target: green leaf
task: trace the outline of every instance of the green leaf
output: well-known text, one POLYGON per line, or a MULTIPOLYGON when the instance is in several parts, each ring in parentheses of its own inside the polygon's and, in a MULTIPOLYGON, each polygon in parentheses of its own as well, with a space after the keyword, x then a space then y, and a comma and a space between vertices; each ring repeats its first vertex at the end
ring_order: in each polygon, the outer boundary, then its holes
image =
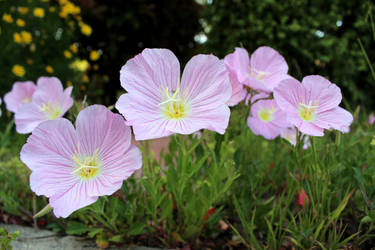
POLYGON ((85 233, 91 230, 90 229, 86 224, 85 224, 77 222, 71 221, 73 222, 68 222, 67 229, 66 228, 66 233, 72 235, 80 235, 85 233))

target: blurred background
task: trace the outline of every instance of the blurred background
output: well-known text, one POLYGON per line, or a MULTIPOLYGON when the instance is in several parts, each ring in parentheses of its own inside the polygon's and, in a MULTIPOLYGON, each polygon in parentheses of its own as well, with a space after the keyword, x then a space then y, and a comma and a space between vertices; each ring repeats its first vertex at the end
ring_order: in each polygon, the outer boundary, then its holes
POLYGON ((145 48, 168 48, 176 54, 183 66, 193 55, 200 53, 211 53, 221 58, 239 46, 246 48, 250 54, 258 47, 264 45, 273 47, 283 55, 289 64, 290 74, 300 80, 306 75, 319 74, 327 77, 341 87, 347 104, 360 105, 368 110, 375 109, 375 74, 370 63, 375 61, 375 31, 373 19, 374 3, 366 0, 290 0, 283 1, 271 0, 157 0, 15 0, 0 0, 0 92, 1 96, 10 90, 14 81, 35 80, 40 76, 58 76, 66 87, 73 85, 75 97, 81 99, 86 95, 91 102, 113 105, 123 90, 120 85, 119 71, 128 59, 139 53, 145 48))

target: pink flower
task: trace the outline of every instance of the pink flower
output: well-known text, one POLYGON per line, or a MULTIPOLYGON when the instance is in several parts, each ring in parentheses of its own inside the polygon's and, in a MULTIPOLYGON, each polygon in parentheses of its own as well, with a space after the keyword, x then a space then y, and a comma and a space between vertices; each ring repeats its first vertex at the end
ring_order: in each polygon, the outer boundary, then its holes
POLYGON ((63 116, 66 112, 73 104, 73 100, 70 96, 72 91, 72 87, 69 87, 64 91, 60 80, 54 77, 40 77, 37 82, 37 88, 32 97, 32 102, 21 105, 15 114, 15 119, 16 129, 18 133, 26 134, 31 132, 43 121, 56 119, 63 116))
POLYGON ((234 53, 227 55, 227 58, 226 62, 231 73, 235 75, 240 83, 244 84, 257 91, 269 93, 279 84, 279 82, 290 77, 287 73, 288 69, 288 66, 284 58, 275 50, 269 47, 264 46, 259 48, 252 54, 250 59, 247 51, 242 48, 236 48, 234 53))
POLYGON ((168 49, 145 49, 142 53, 131 59, 122 67, 120 74, 121 85, 129 92, 121 96, 116 104, 116 108, 122 113, 127 120, 127 124, 133 126, 136 140, 143 140, 163 137, 175 133, 190 134, 201 129, 213 130, 223 134, 228 124, 230 113, 227 103, 232 94, 231 84, 224 63, 213 55, 196 55, 187 63, 180 82, 180 66, 176 56, 168 49))
POLYGON ((298 203, 297 201, 298 205, 299 205, 304 209, 306 205, 310 203, 310 201, 307 194, 306 193, 304 189, 303 187, 298 195, 298 203))
POLYGON ((301 131, 302 133, 313 136, 324 136, 324 129, 336 129, 343 132, 348 131, 349 127, 353 120, 353 116, 346 110, 338 106, 340 103, 342 98, 340 88, 323 77, 316 75, 306 76, 301 83, 294 79, 289 79, 282 81, 278 87, 274 91, 274 97, 279 107, 287 113, 289 121, 301 131))
MULTIPOLYGON (((294 127, 287 127, 282 130, 280 136, 285 139, 291 144, 294 146, 296 146, 297 138, 297 129, 294 127)), ((304 138, 303 145, 303 149, 305 150, 311 146, 309 139, 309 136, 305 135, 304 138)))
POLYGON ((252 132, 257 135, 261 135, 267 139, 271 140, 276 138, 280 134, 283 129, 289 125, 289 124, 286 118, 286 114, 281 110, 279 108, 274 100, 261 100, 252 105, 250 115, 248 118, 247 123, 252 132))
POLYGON ((18 108, 23 104, 26 103, 30 103, 32 100, 32 96, 36 89, 36 87, 34 83, 30 81, 25 81, 27 82, 16 82, 14 83, 11 91, 7 93, 4 97, 4 101, 8 110, 14 113, 17 112, 18 108))
POLYGON ((247 94, 247 90, 244 87, 242 83, 240 83, 235 72, 235 65, 237 65, 236 58, 234 54, 234 53, 228 55, 224 58, 224 62, 229 73, 229 76, 232 88, 232 95, 228 102, 226 103, 230 106, 234 106, 236 105, 243 100, 244 100, 247 94))
POLYGON ((56 216, 66 218, 73 212, 95 202, 99 196, 112 194, 121 188, 123 181, 133 174, 135 170, 141 168, 142 163, 141 154, 138 148, 131 144, 131 130, 126 125, 121 115, 115 114, 102 105, 94 105, 86 108, 79 113, 76 122, 76 130, 71 122, 64 118, 43 122, 34 130, 21 151, 21 159, 32 172, 30 179, 31 189, 38 195, 43 195, 49 198, 49 202, 56 216))
MULTIPOLYGON (((2 113, 1 108, 0 107, 0 117, 2 113)), ((2 102, 1 98, 0 97, 0 106, 2 102)))
POLYGON ((232 89, 232 95, 230 99, 228 100, 227 105, 230 106, 234 106, 236 105, 243 100, 244 100, 247 94, 247 90, 243 87, 243 85, 239 83, 235 75, 231 73, 230 72, 229 76, 232 89))
POLYGON ((375 121, 375 115, 371 113, 369 116, 369 117, 368 121, 369 125, 373 125, 375 121))

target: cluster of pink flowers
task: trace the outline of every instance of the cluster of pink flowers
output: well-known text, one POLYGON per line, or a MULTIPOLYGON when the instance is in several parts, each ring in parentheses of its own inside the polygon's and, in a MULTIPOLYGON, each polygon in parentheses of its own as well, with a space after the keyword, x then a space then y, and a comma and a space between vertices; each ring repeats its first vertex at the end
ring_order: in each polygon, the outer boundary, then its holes
POLYGON ((295 145, 296 136, 294 131, 299 131, 303 134, 310 136, 324 136, 324 129, 334 129, 344 132, 349 132, 349 127, 353 120, 353 116, 346 110, 338 106, 342 98, 340 88, 322 76, 314 75, 304 77, 301 83, 288 74, 288 66, 284 58, 275 50, 269 47, 260 47, 249 57, 247 51, 242 48, 236 48, 234 52, 226 56, 224 60, 231 77, 232 88, 238 90, 232 93, 231 101, 235 104, 246 99, 246 104, 250 99, 251 105, 251 110, 247 121, 250 128, 256 135, 261 135, 267 139, 273 139, 280 135, 295 145))
POLYGON ((4 101, 8 110, 15 113, 16 130, 20 133, 32 133, 23 147, 20 154, 20 158, 32 172, 30 176, 30 187, 38 195, 43 195, 49 198, 49 204, 52 208, 56 217, 66 217, 76 210, 93 203, 102 195, 110 195, 121 188, 123 181, 133 174, 135 170, 142 167, 142 158, 139 149, 131 143, 131 130, 125 123, 124 119, 121 115, 113 113, 101 105, 93 105, 82 110, 78 115, 75 129, 70 121, 62 117, 73 104, 73 99, 71 98, 72 86, 64 90, 61 83, 56 77, 40 77, 36 85, 32 82, 16 82, 10 92, 5 95, 4 101))
POLYGON ((269 47, 260 47, 249 57, 246 49, 238 48, 222 60, 213 55, 196 55, 187 63, 181 77, 180 64, 176 56, 169 49, 147 49, 128 61, 121 69, 120 76, 121 86, 128 92, 120 97, 115 106, 125 119, 121 115, 113 113, 102 105, 89 106, 79 113, 74 125, 62 116, 74 105, 71 96, 72 86, 64 90, 60 81, 54 77, 40 77, 36 85, 32 82, 15 82, 12 91, 5 95, 4 100, 8 110, 15 113, 16 130, 20 133, 32 133, 21 151, 21 159, 32 172, 30 179, 31 189, 38 195, 46 196, 57 217, 66 217, 76 210, 93 203, 102 195, 110 195, 121 188, 122 182, 143 166, 140 150, 131 143, 131 125, 136 140, 146 140, 177 134, 187 134, 198 133, 202 128, 224 134, 229 122, 230 112, 229 106, 233 106, 244 100, 251 103, 251 111, 246 123, 256 135, 261 135, 268 139, 273 139, 280 135, 295 145, 297 129, 306 135, 322 137, 324 129, 336 129, 343 132, 348 131, 353 118, 349 112, 338 106, 341 101, 341 93, 339 88, 321 76, 306 76, 301 83, 288 74, 288 66, 284 58, 276 51, 269 47))
POLYGON ((4 96, 4 100, 7 109, 11 112, 15 113, 15 119, 16 129, 18 133, 26 134, 31 132, 41 123, 48 120, 53 120, 63 116, 71 107, 73 104, 73 100, 70 96, 72 91, 72 87, 67 88, 64 92, 61 82, 56 77, 40 77, 37 82, 37 85, 30 81, 14 83, 12 90, 4 96))

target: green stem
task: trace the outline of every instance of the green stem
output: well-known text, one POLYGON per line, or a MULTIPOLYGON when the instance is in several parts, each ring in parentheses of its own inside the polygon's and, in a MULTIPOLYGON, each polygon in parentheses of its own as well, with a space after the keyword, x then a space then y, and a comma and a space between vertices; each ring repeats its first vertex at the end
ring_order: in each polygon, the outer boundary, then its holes
POLYGON ((187 155, 190 155, 196 148, 197 147, 201 144, 204 139, 206 132, 205 133, 206 129, 205 131, 204 129, 201 135, 201 136, 198 141, 196 141, 189 150, 189 151, 186 152, 187 155))
POLYGON ((315 141, 313 137, 312 136, 308 139, 310 139, 311 146, 312 148, 314 160, 315 166, 318 166, 318 161, 316 152, 315 141))

